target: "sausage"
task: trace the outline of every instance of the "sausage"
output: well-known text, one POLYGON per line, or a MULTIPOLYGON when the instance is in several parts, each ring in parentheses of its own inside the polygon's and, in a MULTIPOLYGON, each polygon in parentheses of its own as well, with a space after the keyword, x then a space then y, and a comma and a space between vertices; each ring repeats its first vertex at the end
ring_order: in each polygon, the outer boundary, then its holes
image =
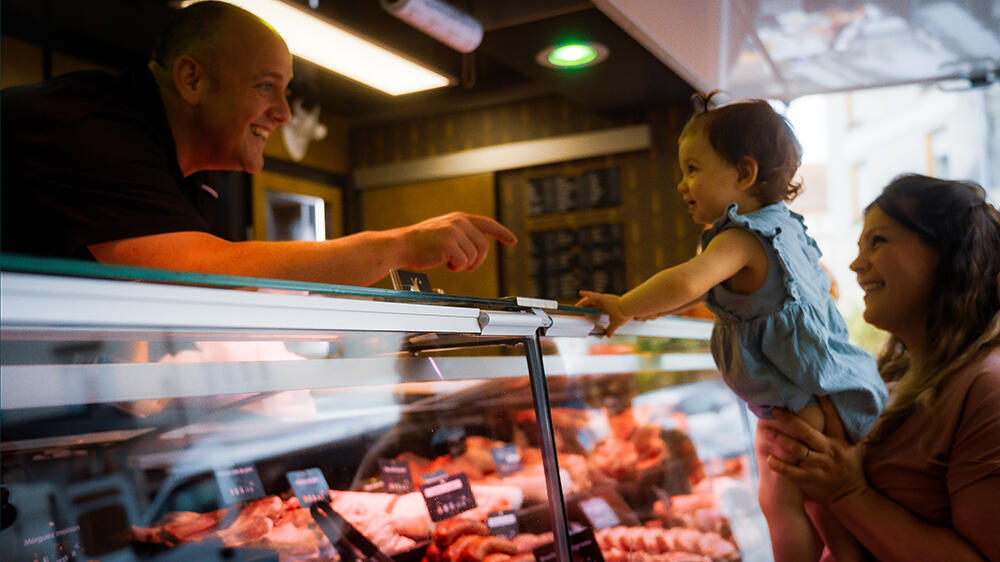
POLYGON ((442 553, 459 537, 466 534, 480 535, 485 536, 489 534, 489 529, 485 524, 479 521, 465 518, 452 518, 438 523, 434 532, 434 541, 442 553))
POLYGON ((444 551, 442 558, 442 562, 462 562, 466 550, 485 538, 477 534, 467 534, 459 537, 444 551))
POLYGON ((441 551, 433 541, 428 546, 426 550, 425 555, 423 559, 424 562, 441 562, 441 551))
POLYGON ((465 551, 463 555, 463 562, 482 562, 489 555, 495 553, 503 553, 509 555, 517 554, 517 547, 511 540, 500 537, 489 536, 482 539, 482 540, 469 546, 465 551))
POLYGON ((511 556, 507 554, 499 552, 495 552, 487 555, 486 557, 482 559, 482 562, 507 562, 511 560, 511 556))

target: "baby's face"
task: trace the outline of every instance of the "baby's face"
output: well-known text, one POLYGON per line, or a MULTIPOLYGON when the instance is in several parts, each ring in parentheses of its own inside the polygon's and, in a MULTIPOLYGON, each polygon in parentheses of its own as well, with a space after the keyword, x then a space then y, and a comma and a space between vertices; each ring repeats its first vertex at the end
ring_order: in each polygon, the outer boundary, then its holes
POLYGON ((731 203, 740 203, 740 212, 746 212, 743 202, 747 197, 746 193, 738 187, 739 173, 736 167, 726 161, 715 151, 702 131, 695 129, 682 136, 679 143, 679 161, 684 176, 677 187, 694 221, 699 224, 710 224, 722 215, 731 203))

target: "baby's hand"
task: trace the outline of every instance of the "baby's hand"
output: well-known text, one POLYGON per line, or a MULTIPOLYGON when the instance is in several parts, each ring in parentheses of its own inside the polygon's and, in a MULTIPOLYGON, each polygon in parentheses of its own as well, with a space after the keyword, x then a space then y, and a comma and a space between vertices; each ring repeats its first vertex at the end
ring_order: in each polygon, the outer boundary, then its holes
POLYGON ((582 290, 578 292, 582 298, 576 303, 576 306, 596 308, 601 310, 609 315, 609 324, 605 331, 605 336, 609 336, 613 335, 615 331, 629 320, 622 312, 620 301, 621 297, 617 295, 582 290))

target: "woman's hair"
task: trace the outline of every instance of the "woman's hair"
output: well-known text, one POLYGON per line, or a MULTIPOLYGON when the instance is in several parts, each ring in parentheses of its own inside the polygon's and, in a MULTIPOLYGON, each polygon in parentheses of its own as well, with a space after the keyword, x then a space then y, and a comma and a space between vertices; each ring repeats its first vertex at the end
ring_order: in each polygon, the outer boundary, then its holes
POLYGON ((793 182, 793 177, 801 163, 802 149, 789 122, 774 110, 768 102, 757 99, 740 102, 709 109, 711 98, 719 92, 715 91, 706 94, 695 94, 696 103, 704 109, 692 116, 685 125, 680 136, 702 132, 716 153, 731 165, 736 166, 743 157, 751 157, 758 165, 757 182, 747 191, 763 205, 793 200, 801 190, 801 182, 793 182))
POLYGON ((937 253, 939 262, 933 275, 924 328, 929 343, 928 356, 924 364, 911 367, 909 352, 897 338, 890 336, 877 361, 885 382, 896 382, 893 397, 869 438, 870 443, 887 439, 917 407, 929 407, 943 381, 1000 345, 1000 212, 985 201, 985 190, 976 183, 946 180, 913 174, 896 177, 864 212, 876 207, 919 237, 937 253))

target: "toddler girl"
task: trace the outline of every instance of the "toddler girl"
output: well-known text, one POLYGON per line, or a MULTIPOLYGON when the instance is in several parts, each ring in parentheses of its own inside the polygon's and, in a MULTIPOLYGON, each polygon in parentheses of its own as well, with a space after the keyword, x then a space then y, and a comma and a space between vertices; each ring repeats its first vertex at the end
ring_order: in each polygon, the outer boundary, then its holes
MULTIPOLYGON (((684 175, 677 188, 695 222, 712 226, 702 234, 702 252, 685 263, 663 270, 622 296, 582 291, 578 305, 599 308, 610 316, 607 336, 631 318, 648 318, 681 311, 703 299, 716 318, 711 340, 712 355, 725 380, 758 417, 770 418, 774 408, 787 408, 821 430, 824 422, 816 397, 829 396, 853 441, 862 440, 873 426, 888 396, 872 357, 849 343, 846 326, 829 294, 830 281, 818 262, 821 252, 807 233, 801 216, 790 211, 783 202, 795 198, 801 186, 791 180, 801 161, 801 148, 788 122, 765 101, 756 100, 732 104, 706 110, 691 117, 679 137, 679 161, 684 175)), ((759 501, 767 519, 776 560, 806 560, 818 557, 819 540, 803 506, 803 496, 797 487, 769 469, 758 454, 760 477, 759 501)), ((850 549, 829 535, 821 537, 835 556, 850 549)))

